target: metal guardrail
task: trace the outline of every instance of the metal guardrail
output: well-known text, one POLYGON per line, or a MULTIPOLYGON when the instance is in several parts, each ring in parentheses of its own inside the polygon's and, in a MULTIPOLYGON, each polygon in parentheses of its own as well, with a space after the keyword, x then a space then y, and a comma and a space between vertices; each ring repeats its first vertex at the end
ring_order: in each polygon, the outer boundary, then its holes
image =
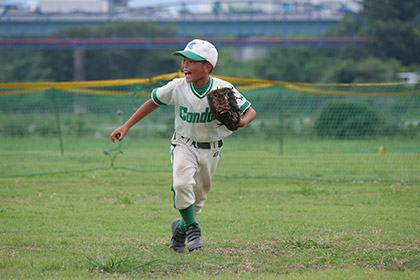
MULTIPOLYGON (((4 39, 0 38, 0 48, 13 49, 72 49, 76 48, 89 49, 105 49, 112 48, 135 49, 162 48, 172 49, 184 47, 185 43, 193 38, 160 38, 32 38, 4 39)), ((218 46, 231 46, 235 47, 252 46, 277 47, 307 46, 318 47, 363 47, 368 39, 361 37, 331 37, 309 38, 276 38, 254 37, 243 37, 241 38, 212 38, 211 41, 218 46)))

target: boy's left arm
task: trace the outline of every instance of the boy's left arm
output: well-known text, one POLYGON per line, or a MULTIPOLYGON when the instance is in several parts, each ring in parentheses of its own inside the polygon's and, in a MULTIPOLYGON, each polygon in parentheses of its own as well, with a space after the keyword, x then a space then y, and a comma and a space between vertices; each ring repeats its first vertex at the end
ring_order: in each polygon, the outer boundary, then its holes
POLYGON ((256 115, 256 111, 251 107, 249 107, 244 113, 244 114, 241 119, 239 123, 239 127, 243 127, 250 123, 255 117, 256 115))

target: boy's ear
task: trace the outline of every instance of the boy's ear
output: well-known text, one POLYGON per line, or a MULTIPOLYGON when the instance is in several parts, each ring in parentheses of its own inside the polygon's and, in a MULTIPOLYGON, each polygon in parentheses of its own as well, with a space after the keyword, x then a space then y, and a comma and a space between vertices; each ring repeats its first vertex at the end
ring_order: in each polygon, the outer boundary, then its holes
POLYGON ((206 65, 207 72, 210 73, 213 69, 213 67, 211 63, 207 62, 206 65))

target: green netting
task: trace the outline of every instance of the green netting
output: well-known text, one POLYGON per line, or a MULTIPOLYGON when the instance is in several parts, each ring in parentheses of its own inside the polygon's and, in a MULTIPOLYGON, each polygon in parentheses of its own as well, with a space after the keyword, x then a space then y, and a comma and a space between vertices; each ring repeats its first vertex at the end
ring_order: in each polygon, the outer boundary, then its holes
MULTIPOLYGON (((375 180, 380 181, 420 181, 420 85, 391 84, 343 85, 297 84, 225 78, 232 81, 252 103, 253 108, 257 111, 257 117, 248 127, 241 129, 225 140, 222 156, 216 175, 231 177, 252 177, 312 180, 351 181, 375 180)), ((82 83, 54 84, 0 84, 0 178, 87 171, 101 169, 124 169, 145 172, 171 172, 169 151, 174 119, 172 106, 162 106, 134 127, 123 142, 113 144, 109 139, 109 134, 128 119, 141 104, 150 98, 148 94, 152 89, 167 82, 165 78, 140 80, 136 82, 99 82, 91 85, 82 83)))

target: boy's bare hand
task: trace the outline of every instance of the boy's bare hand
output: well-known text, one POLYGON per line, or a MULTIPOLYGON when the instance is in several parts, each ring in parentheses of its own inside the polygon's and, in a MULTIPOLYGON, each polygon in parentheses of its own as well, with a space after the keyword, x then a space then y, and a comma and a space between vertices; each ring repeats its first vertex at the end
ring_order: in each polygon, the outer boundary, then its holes
POLYGON ((249 107, 245 112, 245 113, 242 118, 241 118, 239 123, 239 127, 243 127, 250 123, 254 118, 255 118, 256 114, 255 110, 251 107, 249 107))
POLYGON ((127 134, 128 130, 125 126, 122 126, 118 128, 113 132, 111 133, 110 138, 113 143, 115 143, 115 140, 122 141, 126 134, 127 134))

